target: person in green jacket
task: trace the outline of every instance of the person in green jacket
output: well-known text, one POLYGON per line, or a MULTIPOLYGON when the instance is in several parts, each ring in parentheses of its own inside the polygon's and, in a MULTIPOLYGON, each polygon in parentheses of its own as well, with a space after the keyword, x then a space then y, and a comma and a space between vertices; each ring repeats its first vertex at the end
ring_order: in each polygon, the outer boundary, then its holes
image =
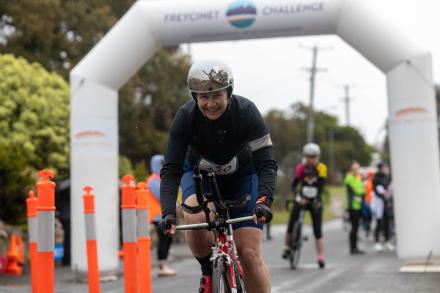
POLYGON ((363 251, 358 249, 357 242, 357 236, 359 224, 362 214, 362 201, 366 193, 365 186, 362 180, 361 175, 359 171, 360 167, 359 163, 354 160, 351 164, 351 168, 345 177, 344 182, 347 192, 347 208, 349 212, 351 225, 351 229, 349 238, 350 248, 350 253, 353 255, 365 254, 363 251))

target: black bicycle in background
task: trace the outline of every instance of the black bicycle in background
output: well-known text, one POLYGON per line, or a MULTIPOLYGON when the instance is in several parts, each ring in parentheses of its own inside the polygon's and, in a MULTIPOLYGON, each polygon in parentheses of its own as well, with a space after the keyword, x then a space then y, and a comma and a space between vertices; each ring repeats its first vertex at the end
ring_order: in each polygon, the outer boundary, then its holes
POLYGON ((205 229, 214 233, 215 237, 211 259, 213 271, 213 293, 245 293, 243 278, 243 272, 239 261, 235 244, 233 238, 233 233, 232 224, 253 220, 252 216, 230 219, 228 209, 232 207, 244 207, 251 199, 250 195, 243 195, 240 199, 225 201, 220 194, 214 172, 206 174, 212 187, 213 194, 203 194, 201 184, 202 179, 199 168, 195 168, 194 175, 195 186, 198 206, 192 207, 182 204, 183 209, 189 213, 196 214, 202 211, 205 213, 206 223, 183 225, 177 226, 177 230, 196 230, 205 229), (211 210, 208 204, 213 203, 215 209, 211 210), (210 220, 212 215, 214 215, 214 219, 210 220))
MULTIPOLYGON (((295 223, 292 232, 292 236, 289 243, 290 249, 290 253, 288 257, 291 269, 296 269, 299 263, 303 242, 308 241, 308 237, 302 235, 304 218, 305 212, 303 207, 300 211, 298 219, 295 223)), ((294 204, 297 202, 294 200, 286 200, 286 207, 290 212, 289 205, 294 204)))

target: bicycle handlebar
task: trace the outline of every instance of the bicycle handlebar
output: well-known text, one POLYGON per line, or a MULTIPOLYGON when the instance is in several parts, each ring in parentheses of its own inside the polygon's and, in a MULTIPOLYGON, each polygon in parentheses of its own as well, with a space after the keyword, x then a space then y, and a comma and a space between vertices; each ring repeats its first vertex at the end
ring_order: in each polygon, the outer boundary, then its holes
MULTIPOLYGON (((180 225, 175 228, 178 230, 196 230, 207 229, 209 228, 209 224, 207 223, 200 223, 196 224, 180 225)), ((243 217, 231 219, 225 221, 226 224, 232 224, 253 220, 253 216, 245 216, 247 217, 243 217)), ((215 222, 216 221, 212 222, 215 223, 215 222)))

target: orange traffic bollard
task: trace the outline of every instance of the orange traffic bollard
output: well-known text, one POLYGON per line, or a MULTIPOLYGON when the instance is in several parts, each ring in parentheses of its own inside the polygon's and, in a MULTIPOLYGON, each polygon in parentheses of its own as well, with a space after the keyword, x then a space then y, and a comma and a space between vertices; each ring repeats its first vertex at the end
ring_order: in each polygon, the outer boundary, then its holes
POLYGON ((22 237, 18 236, 17 237, 17 241, 18 259, 18 263, 21 268, 24 264, 24 255, 23 242, 22 237))
POLYGON ((96 235, 95 212, 95 206, 94 202, 93 187, 87 186, 83 188, 84 192, 83 198, 84 204, 85 224, 87 253, 88 263, 88 275, 89 293, 99 293, 100 290, 98 259, 97 244, 96 235))
POLYGON ((137 185, 136 195, 137 203, 137 214, 138 248, 139 281, 139 293, 151 293, 151 257, 150 252, 151 240, 149 230, 149 221, 148 208, 149 210, 147 191, 147 184, 144 182, 139 182, 137 185))
POLYGON ((49 180, 55 176, 50 170, 43 170, 38 173, 40 180, 36 185, 37 189, 37 197, 38 203, 37 207, 38 215, 38 233, 37 254, 38 264, 37 285, 37 292, 44 293, 54 293, 55 289, 54 257, 55 235, 55 183, 49 180))
POLYGON ((23 269, 19 262, 20 255, 19 254, 19 240, 17 235, 13 234, 10 237, 10 242, 8 251, 6 255, 8 260, 8 262, 6 268, 6 273, 12 275, 21 275, 23 269))
POLYGON ((32 291, 33 293, 37 292, 37 241, 38 241, 37 237, 38 233, 37 228, 38 230, 37 209, 37 199, 33 191, 29 191, 29 196, 26 200, 27 212, 28 227, 29 247, 30 266, 31 284, 32 291))
POLYGON ((124 262, 124 275, 125 293, 138 293, 138 275, 137 252, 136 208, 136 198, 134 182, 134 178, 130 175, 126 175, 121 180, 123 184, 121 187, 121 192, 122 226, 123 240, 124 262))

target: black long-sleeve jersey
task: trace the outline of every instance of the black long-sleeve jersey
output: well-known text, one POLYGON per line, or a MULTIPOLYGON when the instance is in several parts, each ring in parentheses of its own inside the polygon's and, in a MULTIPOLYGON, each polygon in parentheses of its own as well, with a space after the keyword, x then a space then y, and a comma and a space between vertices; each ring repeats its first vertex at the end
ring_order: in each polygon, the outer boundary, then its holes
POLYGON ((272 198, 275 187, 277 164, 272 158, 272 142, 263 118, 253 102, 243 97, 233 94, 228 100, 227 108, 220 118, 216 120, 210 120, 203 116, 194 100, 190 100, 179 109, 171 125, 165 159, 161 172, 160 198, 163 217, 171 213, 175 213, 175 205, 179 183, 183 173, 183 165, 186 159, 191 167, 198 165, 202 171, 212 171, 224 179, 230 176, 238 176, 254 168, 258 176, 259 182, 259 194, 272 198))

